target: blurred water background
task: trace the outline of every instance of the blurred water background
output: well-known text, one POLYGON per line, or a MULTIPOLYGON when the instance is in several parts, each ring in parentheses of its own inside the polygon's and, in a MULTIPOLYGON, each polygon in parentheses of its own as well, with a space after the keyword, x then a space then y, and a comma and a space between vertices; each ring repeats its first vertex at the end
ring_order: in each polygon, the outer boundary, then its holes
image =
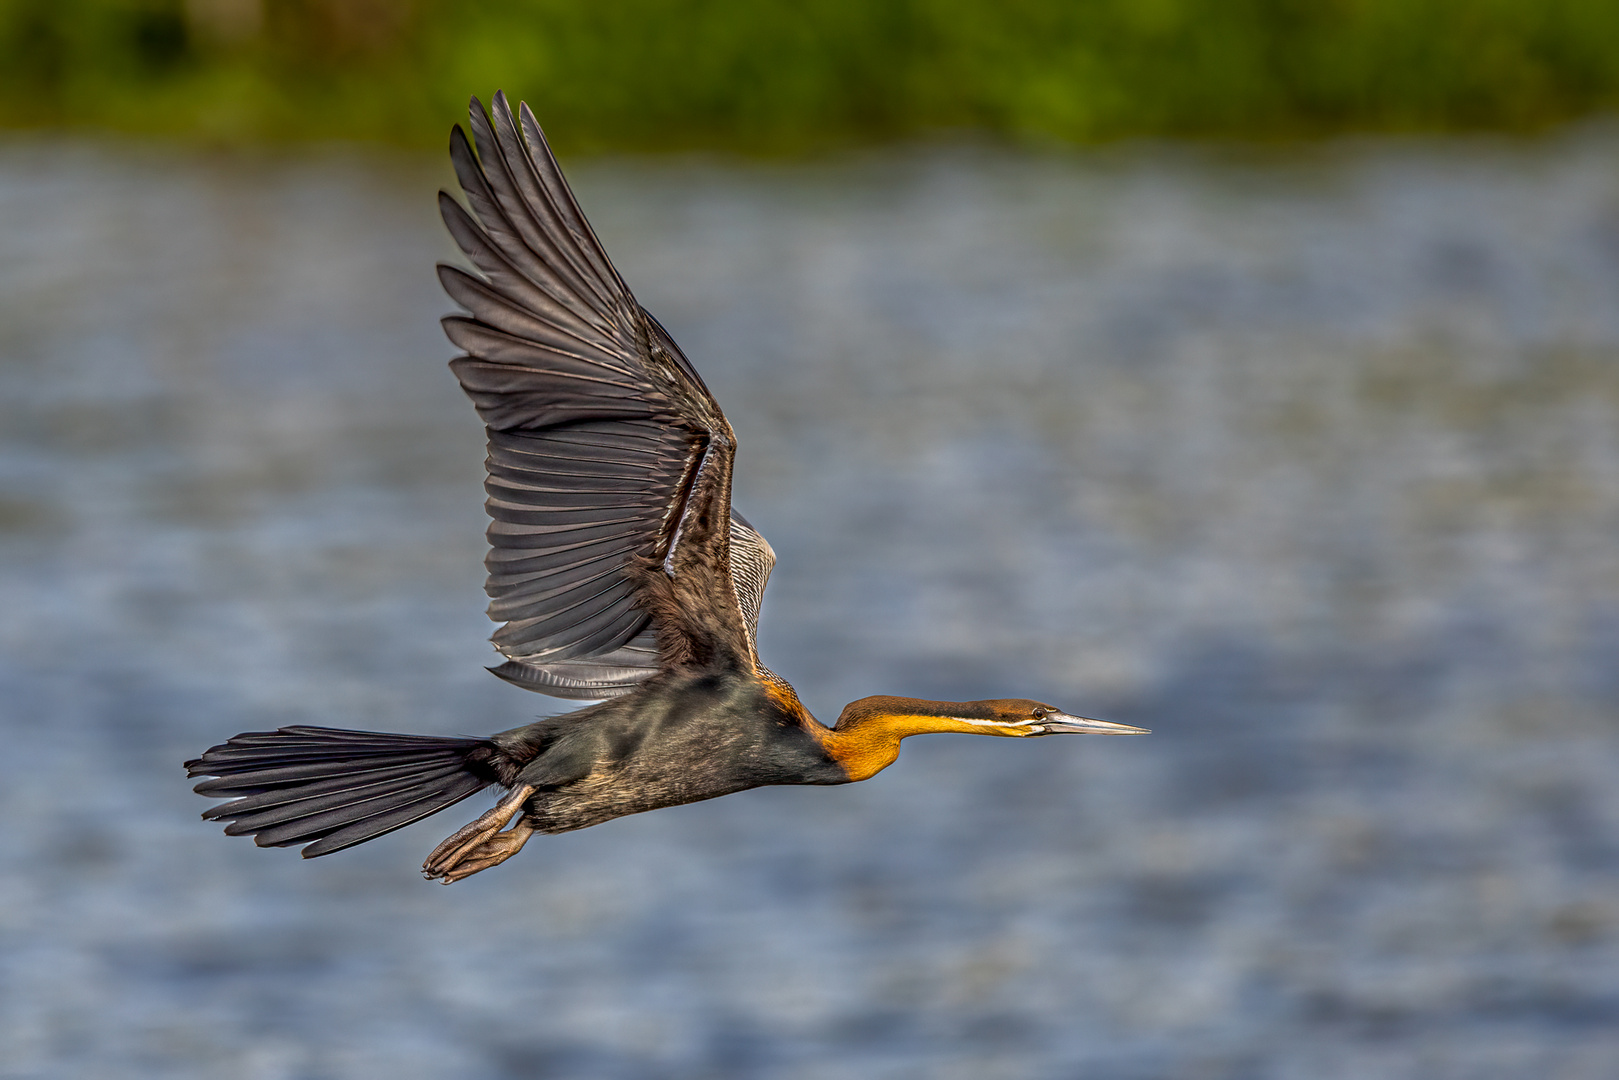
POLYGON ((219 835, 178 763, 235 732, 292 724, 480 734, 564 708, 483 673, 481 429, 446 368, 433 261, 452 256, 430 194, 450 177, 435 155, 317 148, 229 153, 42 135, 0 142, 0 815, 0 1074, 7 1077, 466 1078, 1607 1078, 1619 1054, 1619 132, 1599 124, 1535 140, 1344 141, 1271 150, 1143 145, 1037 154, 963 141, 782 164, 632 157, 580 163, 572 179, 622 273, 696 361, 739 431, 737 500, 781 557, 763 613, 762 653, 823 719, 870 692, 959 699, 1022 694, 1156 731, 1145 739, 914 739, 888 773, 848 789, 766 789, 533 842, 519 859, 446 890, 414 870, 432 844, 488 805, 484 798, 360 848, 311 862, 219 835))

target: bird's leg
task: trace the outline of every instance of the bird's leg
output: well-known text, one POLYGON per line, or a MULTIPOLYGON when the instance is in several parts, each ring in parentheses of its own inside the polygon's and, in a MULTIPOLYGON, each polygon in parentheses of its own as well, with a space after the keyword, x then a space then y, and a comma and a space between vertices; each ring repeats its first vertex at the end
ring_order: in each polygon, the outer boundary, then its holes
POLYGON ((516 853, 534 830, 521 821, 504 835, 500 832, 521 812, 527 800, 536 790, 533 786, 525 785, 514 790, 496 806, 443 841, 430 854, 422 867, 424 876, 430 879, 442 879, 447 884, 494 865, 516 853))
POLYGON ((499 864, 518 852, 537 829, 521 820, 507 831, 500 832, 467 851, 455 856, 447 869, 436 872, 423 872, 431 879, 435 878, 447 885, 499 864))

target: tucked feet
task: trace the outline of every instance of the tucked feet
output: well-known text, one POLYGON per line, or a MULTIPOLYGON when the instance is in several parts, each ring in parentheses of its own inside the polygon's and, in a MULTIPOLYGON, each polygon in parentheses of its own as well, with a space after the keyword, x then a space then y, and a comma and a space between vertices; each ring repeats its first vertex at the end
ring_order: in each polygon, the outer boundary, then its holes
POLYGON ((506 833, 501 832, 522 810, 524 805, 535 789, 526 785, 513 791, 495 807, 439 844, 422 865, 424 877, 449 884, 500 863, 518 851, 535 830, 521 821, 506 833))
POLYGON ((424 868, 424 875, 430 880, 438 880, 445 884, 449 884, 496 865, 517 853, 536 829, 520 821, 513 829, 498 833, 468 850, 464 849, 456 853, 441 867, 424 868))

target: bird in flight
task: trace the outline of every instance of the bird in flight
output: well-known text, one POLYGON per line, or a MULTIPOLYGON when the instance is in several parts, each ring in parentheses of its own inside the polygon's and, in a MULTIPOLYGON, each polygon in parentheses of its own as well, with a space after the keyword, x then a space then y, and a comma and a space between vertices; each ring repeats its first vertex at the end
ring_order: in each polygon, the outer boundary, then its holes
POLYGON ((465 312, 442 320, 449 339, 465 352, 450 365, 487 427, 488 591, 501 679, 532 691, 598 703, 484 738, 423 736, 299 726, 237 735, 185 764, 201 795, 231 798, 202 814, 265 847, 304 844, 303 857, 326 855, 396 830, 494 785, 506 793, 496 806, 439 844, 422 866, 425 877, 449 884, 505 861, 533 835, 585 828, 617 817, 776 784, 834 785, 867 779, 895 761, 904 737, 938 731, 1021 738, 1063 733, 1144 734, 1144 729, 1066 714, 1053 706, 1026 699, 949 702, 880 695, 850 703, 830 728, 811 716, 790 685, 759 662, 756 623, 775 554, 731 504, 734 431, 698 373, 660 324, 638 304, 585 220, 528 106, 514 116, 503 93, 495 95, 492 119, 474 98, 469 117, 477 148, 457 125, 449 151, 468 206, 440 192, 443 221, 477 273, 441 264, 439 280, 465 312))

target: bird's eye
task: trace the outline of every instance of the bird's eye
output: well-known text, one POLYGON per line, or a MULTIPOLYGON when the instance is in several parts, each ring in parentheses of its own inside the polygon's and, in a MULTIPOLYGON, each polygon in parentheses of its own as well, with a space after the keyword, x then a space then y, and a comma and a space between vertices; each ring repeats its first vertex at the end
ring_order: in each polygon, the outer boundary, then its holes
POLYGON ((1032 718, 1036 720, 1042 720, 1048 715, 1050 710, 1043 707, 1037 707, 1032 710, 1032 718))

